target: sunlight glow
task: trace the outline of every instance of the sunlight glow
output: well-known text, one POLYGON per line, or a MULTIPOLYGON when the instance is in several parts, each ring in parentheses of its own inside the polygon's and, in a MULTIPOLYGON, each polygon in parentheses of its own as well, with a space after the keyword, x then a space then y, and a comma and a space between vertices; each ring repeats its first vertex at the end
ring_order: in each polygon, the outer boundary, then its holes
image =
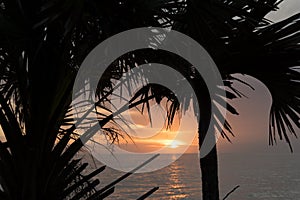
POLYGON ((178 140, 164 140, 163 144, 164 142, 164 146, 165 145, 170 148, 174 149, 179 147, 183 145, 184 145, 184 143, 178 140))
POLYGON ((177 148, 179 145, 177 141, 173 141, 169 146, 171 147, 169 148, 177 148))

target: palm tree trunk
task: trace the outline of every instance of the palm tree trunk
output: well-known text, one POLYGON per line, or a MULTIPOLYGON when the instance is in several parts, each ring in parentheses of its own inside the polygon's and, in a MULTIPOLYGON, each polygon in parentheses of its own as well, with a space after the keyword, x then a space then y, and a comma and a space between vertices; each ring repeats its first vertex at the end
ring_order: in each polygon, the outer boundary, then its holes
POLYGON ((219 194, 218 173, 218 161, 217 154, 216 141, 215 134, 210 133, 209 127, 212 114, 210 109, 211 107, 210 98, 202 98, 200 105, 199 103, 200 110, 199 127, 198 132, 199 146, 200 164, 202 184, 202 200, 219 200, 219 194))
POLYGON ((202 194, 203 200, 219 200, 219 193, 218 174, 218 167, 217 150, 216 145, 215 145, 208 155, 203 158, 200 159, 200 163, 202 178, 202 194))

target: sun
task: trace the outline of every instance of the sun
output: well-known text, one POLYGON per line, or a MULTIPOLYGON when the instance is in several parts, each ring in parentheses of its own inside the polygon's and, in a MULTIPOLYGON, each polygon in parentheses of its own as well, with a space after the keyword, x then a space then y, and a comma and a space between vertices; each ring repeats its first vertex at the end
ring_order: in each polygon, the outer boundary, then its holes
POLYGON ((169 147, 175 149, 173 148, 178 148, 180 146, 180 142, 179 142, 176 140, 173 141, 168 145, 169 147))
POLYGON ((180 148, 186 145, 185 143, 180 140, 176 140, 164 139, 165 140, 160 140, 159 143, 165 147, 169 149, 175 149, 180 148))

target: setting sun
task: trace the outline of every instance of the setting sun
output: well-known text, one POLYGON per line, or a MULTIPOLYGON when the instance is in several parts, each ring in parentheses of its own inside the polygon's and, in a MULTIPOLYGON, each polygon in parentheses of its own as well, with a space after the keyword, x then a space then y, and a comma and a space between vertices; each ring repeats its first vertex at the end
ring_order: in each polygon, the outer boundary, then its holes
POLYGON ((177 148, 179 145, 177 141, 173 141, 170 145, 170 148, 177 148))
POLYGON ((178 140, 165 140, 161 143, 167 147, 174 149, 179 147, 185 144, 183 143, 185 142, 182 142, 178 140))

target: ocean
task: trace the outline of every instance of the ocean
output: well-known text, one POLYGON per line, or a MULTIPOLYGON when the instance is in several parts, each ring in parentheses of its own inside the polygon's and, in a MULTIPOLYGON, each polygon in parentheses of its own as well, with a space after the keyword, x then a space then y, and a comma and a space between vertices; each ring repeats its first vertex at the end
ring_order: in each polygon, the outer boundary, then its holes
MULTIPOLYGON (((219 175, 220 199, 223 199, 224 196, 235 187, 238 185, 241 186, 231 194, 226 200, 300 200, 300 154, 251 154, 225 153, 219 153, 219 175)), ((201 199, 201 178, 199 167, 198 154, 184 154, 177 160, 167 167, 161 169, 153 172, 137 174, 133 174, 118 184, 117 184, 114 194, 105 199, 118 200, 127 200, 136 199, 140 196, 154 187, 158 186, 160 188, 147 199, 177 200, 186 199, 197 200, 201 199)), ((107 167, 98 177, 101 183, 100 188, 111 182, 112 180, 121 176, 125 173, 107 167)), ((101 166, 101 163, 96 162, 97 167, 101 166)), ((164 155, 159 159, 163 159, 163 156, 173 156, 171 155, 164 155)))

